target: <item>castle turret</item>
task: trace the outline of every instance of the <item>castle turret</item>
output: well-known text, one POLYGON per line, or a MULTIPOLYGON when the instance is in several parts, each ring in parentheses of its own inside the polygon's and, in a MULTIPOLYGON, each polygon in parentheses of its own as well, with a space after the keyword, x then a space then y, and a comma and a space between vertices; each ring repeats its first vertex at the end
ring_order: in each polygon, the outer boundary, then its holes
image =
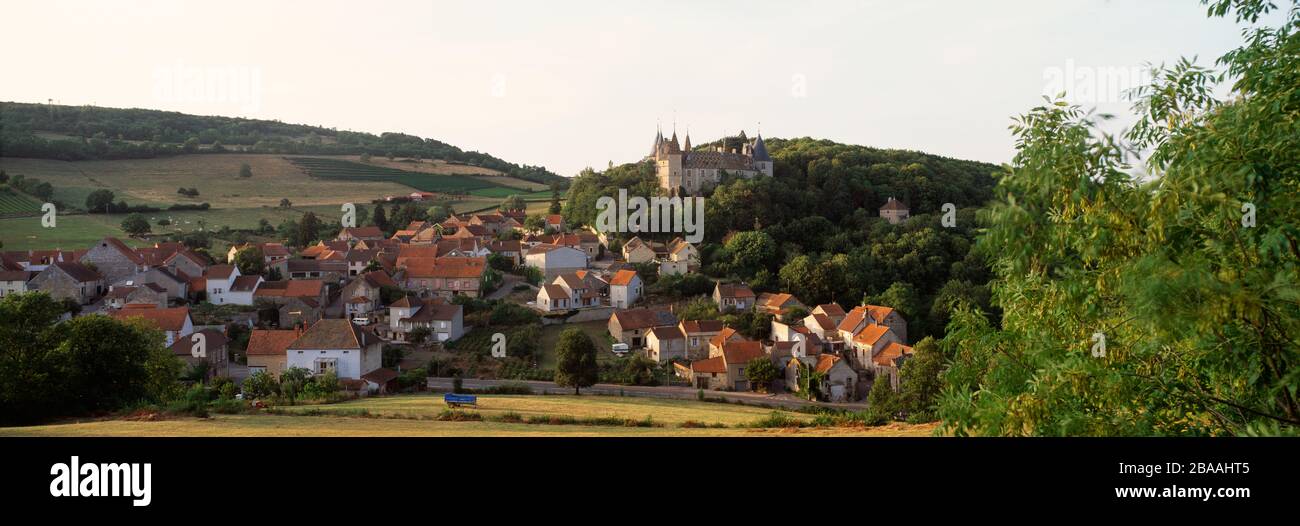
POLYGON ((760 132, 754 142, 751 149, 751 154, 755 167, 766 175, 773 176, 773 162, 766 148, 760 132))

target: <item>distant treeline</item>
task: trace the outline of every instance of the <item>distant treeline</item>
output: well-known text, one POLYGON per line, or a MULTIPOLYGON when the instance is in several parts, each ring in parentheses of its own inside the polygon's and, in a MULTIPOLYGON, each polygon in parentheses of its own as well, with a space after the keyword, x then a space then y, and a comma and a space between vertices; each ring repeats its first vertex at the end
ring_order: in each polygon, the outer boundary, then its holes
POLYGON ((492 169, 520 179, 546 184, 556 181, 564 183, 568 180, 539 166, 517 165, 480 152, 466 151, 440 141, 399 133, 371 134, 274 121, 213 116, 201 116, 154 110, 52 105, 0 102, 0 156, 70 160, 150 158, 188 153, 219 153, 234 145, 249 153, 337 155, 371 155, 435 159, 492 169), (40 137, 34 132, 51 132, 75 137, 70 139, 40 137), (200 150, 199 145, 211 146, 200 150))

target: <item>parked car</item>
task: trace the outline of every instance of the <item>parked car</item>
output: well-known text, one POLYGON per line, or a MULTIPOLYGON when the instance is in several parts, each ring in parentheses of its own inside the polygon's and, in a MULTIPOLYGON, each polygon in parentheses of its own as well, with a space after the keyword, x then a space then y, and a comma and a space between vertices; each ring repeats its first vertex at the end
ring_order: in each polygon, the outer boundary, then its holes
POLYGON ((616 343, 612 345, 612 352, 620 357, 625 355, 630 352, 630 348, 628 344, 624 343, 616 343))

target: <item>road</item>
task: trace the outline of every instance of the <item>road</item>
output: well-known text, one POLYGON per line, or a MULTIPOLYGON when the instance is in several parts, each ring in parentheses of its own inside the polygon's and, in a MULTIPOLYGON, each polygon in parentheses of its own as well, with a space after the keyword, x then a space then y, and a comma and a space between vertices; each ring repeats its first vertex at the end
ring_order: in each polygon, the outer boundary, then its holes
POLYGON ((502 273, 502 282, 498 288, 487 295, 486 299, 500 299, 504 298, 513 292, 513 288, 518 284, 522 283, 527 284, 521 276, 507 273, 502 273))
MULTIPOLYGON (((794 409, 816 406, 853 411, 861 411, 867 408, 866 403, 833 403, 809 401, 788 395, 777 395, 746 392, 706 391, 705 396, 712 399, 722 398, 730 402, 738 401, 752 405, 768 405, 790 409, 794 409)), ((597 384, 592 387, 582 389, 582 393, 607 395, 694 400, 698 399, 698 389, 690 387, 666 386, 629 386, 613 384, 597 384)), ((462 387, 469 389, 482 389, 507 384, 526 384, 537 394, 572 394, 574 389, 559 386, 553 382, 543 381, 463 379, 462 387)), ((444 377, 429 377, 428 386, 431 390, 448 392, 452 390, 453 379, 444 377)))

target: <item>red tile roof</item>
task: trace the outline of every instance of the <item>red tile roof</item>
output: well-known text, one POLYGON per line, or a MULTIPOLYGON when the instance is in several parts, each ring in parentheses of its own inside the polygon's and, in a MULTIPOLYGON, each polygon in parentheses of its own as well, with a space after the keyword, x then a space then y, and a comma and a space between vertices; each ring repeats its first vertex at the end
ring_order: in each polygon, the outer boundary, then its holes
POLYGON ((128 305, 126 308, 110 312, 110 316, 116 319, 123 320, 134 318, 140 318, 152 323, 162 330, 167 331, 179 331, 183 329, 185 321, 189 318, 189 307, 161 308, 148 305, 128 305))
POLYGON ((399 257, 399 265, 406 266, 406 274, 408 278, 479 278, 484 274, 487 265, 486 258, 474 257, 442 257, 440 258, 408 258, 403 262, 399 257))
POLYGON ((278 330, 253 329, 246 348, 246 354, 250 356, 285 356, 285 351, 300 335, 301 331, 296 329, 278 330))
POLYGON ((889 329, 886 325, 872 325, 867 326, 855 336, 853 341, 856 343, 861 343, 865 345, 873 345, 879 341, 889 329))
POLYGON ((719 320, 691 320, 681 322, 681 326, 686 333, 690 334, 701 333, 720 332, 724 326, 723 322, 719 320))
POLYGON ((263 282, 253 295, 257 297, 309 297, 316 298, 320 296, 324 288, 324 282, 320 280, 304 280, 292 280, 270 281, 263 282))
POLYGON ((691 363, 691 370, 695 373, 726 373, 727 368, 723 355, 703 360, 698 360, 691 363))
POLYGON ((618 270, 610 281, 610 286, 626 286, 631 284, 633 278, 637 277, 637 272, 632 270, 618 270))
POLYGON ((909 355, 913 353, 913 348, 896 342, 892 342, 880 351, 873 355, 872 360, 876 365, 885 366, 892 366, 896 365, 897 360, 905 355, 909 355))

